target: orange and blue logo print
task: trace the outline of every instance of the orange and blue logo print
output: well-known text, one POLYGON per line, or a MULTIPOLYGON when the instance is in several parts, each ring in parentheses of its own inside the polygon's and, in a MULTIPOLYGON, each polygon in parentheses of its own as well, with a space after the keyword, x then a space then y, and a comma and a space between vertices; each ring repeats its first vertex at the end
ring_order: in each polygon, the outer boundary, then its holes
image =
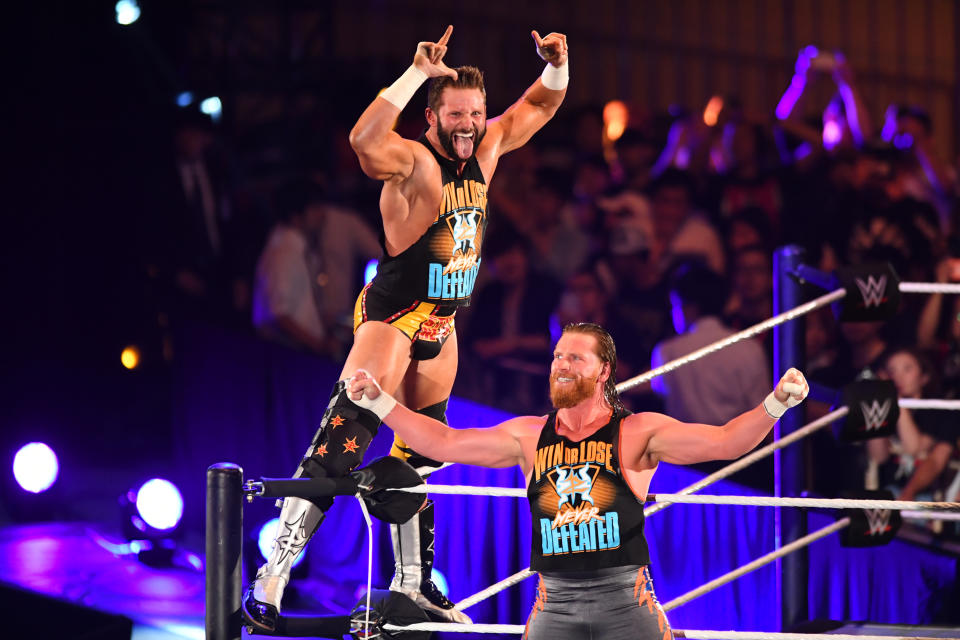
POLYGON ((533 606, 531 614, 529 617, 524 630, 523 639, 525 640, 528 636, 530 626, 536 618, 538 614, 544 610, 545 605, 547 598, 547 594, 545 584, 541 575, 539 578, 537 589, 537 596, 533 606))
POLYGON ((652 587, 652 580, 650 576, 648 567, 644 566, 638 571, 634 591, 634 596, 637 600, 640 607, 647 607, 649 613, 657 615, 659 630, 662 634, 662 640, 673 640, 674 636, 667 620, 666 615, 656 597, 652 587))

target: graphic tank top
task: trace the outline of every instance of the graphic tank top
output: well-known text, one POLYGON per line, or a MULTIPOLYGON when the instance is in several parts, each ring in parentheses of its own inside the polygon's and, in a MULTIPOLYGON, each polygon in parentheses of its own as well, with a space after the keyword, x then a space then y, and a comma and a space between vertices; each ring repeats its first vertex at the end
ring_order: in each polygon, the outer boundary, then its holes
POLYGON ((621 566, 649 564, 649 552, 643 532, 644 524, 643 505, 631 490, 621 472, 619 457, 619 441, 621 422, 630 413, 626 411, 615 412, 607 424, 581 442, 574 442, 556 433, 556 410, 549 415, 538 441, 534 468, 528 488, 533 530, 532 535, 531 569, 538 571, 583 571, 621 566))
POLYGON ((442 199, 436 219, 416 242, 397 256, 391 257, 385 253, 371 286, 391 299, 414 300, 443 305, 467 306, 469 302, 481 261, 480 252, 487 221, 487 202, 485 181, 476 157, 472 157, 465 165, 462 173, 457 174, 457 163, 441 156, 431 145, 424 134, 418 139, 433 155, 440 167, 442 179, 442 199))

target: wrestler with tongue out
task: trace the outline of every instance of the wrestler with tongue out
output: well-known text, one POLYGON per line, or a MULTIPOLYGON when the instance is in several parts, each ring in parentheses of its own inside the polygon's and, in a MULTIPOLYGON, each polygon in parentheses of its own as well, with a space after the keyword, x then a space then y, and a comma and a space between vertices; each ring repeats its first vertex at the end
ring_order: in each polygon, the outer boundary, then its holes
MULTIPOLYGON (((360 368, 366 371, 387 391, 420 413, 445 422, 446 404, 456 375, 458 359, 454 319, 457 308, 468 304, 480 265, 480 252, 487 221, 487 190, 501 155, 520 147, 555 114, 565 96, 568 79, 566 35, 531 33, 539 56, 547 63, 540 77, 501 116, 487 121, 483 74, 474 66, 448 67, 444 61, 453 28, 449 25, 439 41, 418 43, 412 65, 367 107, 350 133, 350 142, 366 175, 384 182, 380 202, 384 254, 374 280, 361 291, 354 313, 354 342, 315 435, 294 477, 340 477, 358 466, 380 423, 378 416, 357 406, 344 391, 347 378, 360 368), (426 109, 427 131, 417 140, 404 139, 392 129, 401 111, 427 78, 431 78, 426 109)), ((274 549, 243 598, 243 615, 248 625, 272 634, 277 628, 283 594, 293 562, 321 523, 333 499, 284 499, 274 549)), ((456 622, 470 621, 432 582, 434 522, 432 501, 426 501, 424 508, 407 523, 390 526, 397 566, 391 589, 405 593, 433 615, 456 622)), ((413 451, 397 437, 391 454, 407 460, 423 474, 440 465, 413 451)))

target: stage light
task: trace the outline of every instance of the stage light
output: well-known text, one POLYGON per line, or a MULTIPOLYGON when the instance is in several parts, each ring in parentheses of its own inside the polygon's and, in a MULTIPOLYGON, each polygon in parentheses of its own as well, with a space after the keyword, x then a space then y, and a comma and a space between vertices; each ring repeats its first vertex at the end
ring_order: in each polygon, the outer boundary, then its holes
POLYGON ((371 259, 366 265, 364 269, 364 273, 363 277, 364 285, 369 284, 376 275, 378 268, 378 259, 371 259))
POLYGON ((172 531, 179 523, 183 514, 183 501, 179 490, 169 481, 157 477, 144 483, 136 493, 135 503, 137 511, 145 524, 158 532, 165 532, 172 531))
POLYGON ((711 127, 716 125, 718 121, 720 113, 724 106, 724 102, 722 97, 715 95, 711 97, 706 106, 703 115, 703 120, 706 125, 711 127))
POLYGON ((619 100, 614 100, 606 103, 603 110, 603 114, 604 128, 607 140, 613 142, 621 137, 626 128, 629 117, 629 111, 625 103, 619 100))
POLYGON ((30 493, 41 493, 50 488, 55 482, 58 476, 59 467, 57 456, 49 446, 40 442, 32 442, 22 447, 15 455, 13 465, 14 477, 21 488, 30 493))
MULTIPOLYGON (((257 534, 257 546, 261 556, 264 561, 268 558, 272 550, 280 521, 279 518, 273 518, 262 525, 257 534)), ((302 551, 295 559, 291 566, 296 567, 302 563, 306 556, 306 552, 302 551)))
POLYGON ((188 107, 193 103, 194 99, 192 92, 184 91, 177 95, 176 99, 176 103, 179 107, 184 108, 188 107))
POLYGON ((431 578, 438 589, 444 596, 448 596, 448 589, 449 589, 447 580, 444 575, 440 570, 433 568, 431 574, 431 578))
POLYGON ((222 114, 222 105, 221 101, 217 96, 205 98, 200 104, 200 109, 202 113, 209 115, 214 122, 218 122, 222 114))
POLYGON ((123 349, 121 356, 121 362, 124 367, 131 370, 135 369, 139 365, 140 359, 140 353, 138 348, 134 345, 130 345, 123 349))
POLYGON ((840 124, 834 120, 830 120, 824 123, 822 135, 824 147, 829 150, 833 149, 842 141, 843 133, 840 124))
POLYGON ((120 0, 115 4, 116 18, 117 23, 124 26, 132 24, 140 17, 141 10, 136 0, 120 0))

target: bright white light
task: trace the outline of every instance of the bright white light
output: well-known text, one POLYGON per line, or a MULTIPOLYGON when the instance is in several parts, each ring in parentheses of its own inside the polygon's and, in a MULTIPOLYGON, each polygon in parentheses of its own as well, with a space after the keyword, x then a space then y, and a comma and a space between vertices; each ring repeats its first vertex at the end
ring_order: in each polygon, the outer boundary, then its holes
POLYGON ((840 125, 835 120, 829 120, 824 125, 822 135, 824 147, 829 150, 833 149, 841 142, 843 135, 840 125))
POLYGON ((141 10, 136 0, 120 0, 115 4, 116 18, 117 23, 121 25, 129 25, 135 22, 140 16, 141 10))
POLYGON ((179 93, 176 99, 176 104, 180 107, 184 108, 189 106, 193 102, 194 98, 193 94, 189 91, 186 91, 179 93))
MULTIPOLYGON (((258 548, 263 559, 268 559, 273 547, 273 545, 278 533, 277 529, 280 522, 279 518, 273 518, 262 525, 259 531, 257 538, 258 548)), ((292 568, 297 566, 304 560, 306 553, 302 550, 293 561, 292 568)))
POLYGON ((443 573, 442 573, 437 569, 433 567, 431 574, 431 579, 443 595, 448 596, 448 583, 443 573))
POLYGON ((364 269, 364 283, 365 285, 371 282, 376 275, 378 267, 378 260, 372 258, 366 265, 364 269))
POLYGON ((179 522, 183 513, 183 500, 179 491, 170 481, 156 478, 146 482, 137 492, 136 501, 136 506, 140 515, 147 524, 157 530, 166 530, 174 528, 179 522))
POLYGON ((33 493, 40 493, 51 487, 57 479, 59 469, 57 456, 49 446, 40 442, 32 442, 22 447, 14 456, 13 472, 18 484, 26 491, 33 493))
POLYGON ((215 96, 204 99, 200 104, 200 108, 201 112, 210 116, 213 121, 218 121, 222 113, 222 104, 219 98, 215 96))

